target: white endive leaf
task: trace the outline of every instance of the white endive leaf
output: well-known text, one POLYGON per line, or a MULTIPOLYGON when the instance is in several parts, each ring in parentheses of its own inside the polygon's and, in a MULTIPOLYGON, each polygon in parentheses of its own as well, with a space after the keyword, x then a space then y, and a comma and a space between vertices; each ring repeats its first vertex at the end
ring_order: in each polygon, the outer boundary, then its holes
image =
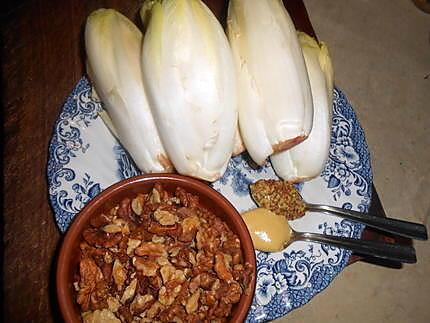
POLYGON ((233 52, 238 79, 239 121, 240 129, 245 146, 252 159, 258 164, 262 165, 269 155, 289 148, 304 140, 308 135, 312 127, 313 107, 309 81, 304 60, 293 23, 281 1, 277 0, 230 0, 227 23, 229 39, 233 52))
POLYGON ((112 120, 107 112, 103 109, 100 113, 99 111, 99 116, 110 131, 113 136, 118 140, 119 140, 119 136, 113 124, 112 120))
POLYGON ((285 180, 292 182, 298 182, 308 180, 319 175, 323 169, 327 161, 329 150, 331 130, 333 83, 333 69, 327 47, 324 43, 318 43, 316 40, 304 33, 299 33, 299 37, 308 71, 311 87, 314 105, 313 126, 312 130, 308 138, 303 142, 289 150, 271 156, 272 165, 278 175, 285 180))
POLYGON ((235 141, 232 155, 235 156, 236 156, 242 153, 246 150, 243 141, 242 136, 241 136, 239 127, 237 125, 235 137, 235 141))
POLYGON ((143 36, 137 27, 123 15, 113 9, 99 9, 88 16, 85 32, 85 43, 88 60, 87 65, 87 70, 100 98, 112 121, 113 126, 108 126, 113 129, 120 141, 130 154, 140 169, 145 172, 171 172, 173 168, 161 143, 146 96, 143 84, 141 68, 141 49, 143 36))
MULTIPOLYGON (((156 124, 164 146, 176 169, 179 173, 211 181, 218 179, 224 172, 233 149, 237 119, 236 82, 232 57, 227 39, 221 26, 211 11, 199 0, 160 0, 153 1, 142 50, 142 63, 144 80, 156 124)), ((148 19, 148 2, 145 2, 141 13, 144 20, 148 19)))

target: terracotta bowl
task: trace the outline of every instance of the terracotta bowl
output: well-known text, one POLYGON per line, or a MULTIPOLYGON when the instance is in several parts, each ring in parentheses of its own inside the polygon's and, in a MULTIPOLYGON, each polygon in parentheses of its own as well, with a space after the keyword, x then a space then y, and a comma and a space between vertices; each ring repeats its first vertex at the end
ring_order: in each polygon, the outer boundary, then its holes
MULTIPOLYGON (((80 253, 79 244, 82 239, 81 234, 93 215, 109 210, 123 199, 139 192, 144 193, 149 193, 155 183, 161 183, 166 190, 174 192, 177 187, 182 187, 187 191, 199 196, 201 205, 211 211, 224 221, 239 238, 241 242, 244 259, 256 268, 256 258, 251 238, 245 224, 236 209, 223 196, 203 182, 184 176, 169 174, 152 174, 133 177, 113 185, 102 192, 89 203, 83 209, 76 217, 67 232, 61 248, 57 266, 56 280, 57 288, 57 295, 62 315, 66 322, 81 322, 79 309, 74 299, 73 279, 78 270, 78 265, 80 253)), ((248 295, 243 295, 239 303, 234 306, 231 318, 231 322, 240 322, 245 319, 253 298, 255 286, 255 270, 251 284, 252 292, 248 295)))

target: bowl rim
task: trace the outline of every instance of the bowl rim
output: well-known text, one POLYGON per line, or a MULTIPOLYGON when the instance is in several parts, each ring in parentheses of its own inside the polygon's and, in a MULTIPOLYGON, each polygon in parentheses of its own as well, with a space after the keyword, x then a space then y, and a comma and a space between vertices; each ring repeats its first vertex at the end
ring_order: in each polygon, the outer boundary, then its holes
POLYGON ((75 217, 66 232, 62 242, 57 262, 56 275, 56 294, 58 302, 63 319, 67 322, 71 321, 75 318, 73 301, 69 296, 69 290, 66 279, 68 270, 66 262, 73 246, 74 239, 79 233, 81 227, 85 225, 88 220, 86 214, 90 214, 96 209, 106 203, 112 195, 128 186, 143 182, 169 181, 175 183, 179 186, 185 183, 198 191, 204 191, 206 196, 212 200, 215 200, 221 209, 230 211, 227 213, 238 215, 232 217, 239 230, 242 234, 235 233, 239 236, 241 242, 241 246, 244 256, 249 255, 250 259, 246 259, 253 267, 253 273, 250 283, 250 294, 242 294, 240 304, 243 300, 243 304, 235 314, 235 320, 244 321, 251 305, 254 296, 256 285, 256 258, 255 251, 250 234, 240 214, 227 198, 204 182, 187 176, 176 174, 154 173, 140 175, 122 180, 108 187, 86 204, 82 209, 75 217), (253 251, 246 254, 245 250, 253 251))

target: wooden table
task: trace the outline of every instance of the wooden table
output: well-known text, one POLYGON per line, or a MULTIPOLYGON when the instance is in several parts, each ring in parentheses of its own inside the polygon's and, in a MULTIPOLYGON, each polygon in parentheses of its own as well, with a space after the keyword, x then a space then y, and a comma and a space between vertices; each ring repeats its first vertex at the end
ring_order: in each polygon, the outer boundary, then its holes
MULTIPOLYGON (((61 320, 56 302, 54 279, 56 257, 61 240, 48 199, 46 172, 49 141, 53 130, 53 126, 64 100, 84 73, 83 29, 86 17, 92 11, 101 7, 110 7, 118 9, 130 17, 135 17, 142 0, 94 0, 88 1, 68 0, 58 1, 54 0, 38 1, 23 1, 7 2, 3 5, 2 22, 3 45, 2 50, 3 73, 2 82, 4 110, 4 195, 4 260, 3 273, 5 298, 3 314, 5 322, 48 322, 61 320)), ((306 10, 301 0, 288 0, 286 4, 298 28, 313 35, 313 30, 308 18, 306 10)), ((224 1, 206 1, 214 12, 221 18, 225 17, 226 7, 224 1)), ((385 215, 377 194, 373 194, 372 209, 375 214, 385 215)), ((376 234, 367 230, 364 236, 374 238, 376 234)))

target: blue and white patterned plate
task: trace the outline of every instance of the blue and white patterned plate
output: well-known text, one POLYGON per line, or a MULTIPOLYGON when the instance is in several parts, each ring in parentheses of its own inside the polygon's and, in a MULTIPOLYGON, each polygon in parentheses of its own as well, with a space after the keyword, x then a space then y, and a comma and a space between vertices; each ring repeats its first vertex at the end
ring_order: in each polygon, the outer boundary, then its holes
MULTIPOLYGON (((91 87, 87 79, 82 77, 67 100, 56 123, 49 149, 48 174, 50 200, 55 214, 56 221, 61 231, 65 231, 73 218, 83 206, 104 189, 117 181, 139 174, 138 170, 118 141, 114 138, 98 115, 102 108, 100 103, 91 96, 91 87)), ((327 286, 346 265, 350 255, 349 251, 329 246, 305 242, 296 242, 281 252, 275 253, 257 252, 257 283, 255 297, 248 316, 248 322, 258 322, 271 320, 284 315, 290 311, 303 305, 327 286)), ((332 135, 329 160, 321 176, 299 187, 303 196, 307 202, 328 204, 363 211, 367 211, 370 202, 372 177, 368 150, 363 132, 352 108, 342 92, 336 88, 334 95, 332 135)), ((256 170, 250 167, 242 155, 231 159, 227 171, 221 179, 213 184, 214 188, 226 196, 239 211, 247 210, 256 206, 249 196, 248 185, 259 179, 277 178, 269 164, 256 170)), ((299 231, 322 232, 328 234, 359 238, 363 227, 358 224, 332 216, 315 213, 291 222, 292 227, 299 231)))

